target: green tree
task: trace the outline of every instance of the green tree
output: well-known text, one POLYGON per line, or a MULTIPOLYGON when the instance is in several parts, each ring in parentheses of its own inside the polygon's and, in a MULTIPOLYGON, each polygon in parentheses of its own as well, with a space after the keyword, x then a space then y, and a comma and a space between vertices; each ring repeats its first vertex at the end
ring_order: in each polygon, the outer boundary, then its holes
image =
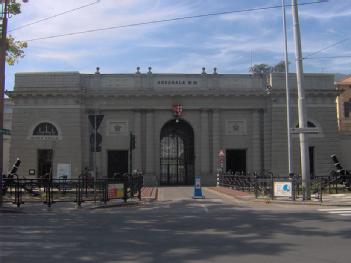
POLYGON ((266 64, 256 64, 251 67, 250 67, 249 71, 254 75, 258 75, 263 76, 270 74, 272 71, 272 67, 266 64))
MULTIPOLYGON (((27 48, 27 43, 23 41, 17 41, 10 35, 8 35, 6 41, 6 62, 10 65, 14 65, 19 59, 24 57, 24 49, 27 48)), ((11 15, 16 15, 21 13, 21 4, 16 1, 9 1, 8 8, 8 13, 11 17, 11 15)), ((3 23, 2 22, 1 29, 3 29, 2 27, 3 23)))
POLYGON ((250 66, 249 72, 250 72, 254 75, 266 76, 274 72, 285 72, 285 61, 280 61, 280 62, 273 66, 271 66, 267 64, 256 64, 251 67, 250 66))
POLYGON ((285 72, 285 61, 281 61, 273 67, 273 72, 285 72))

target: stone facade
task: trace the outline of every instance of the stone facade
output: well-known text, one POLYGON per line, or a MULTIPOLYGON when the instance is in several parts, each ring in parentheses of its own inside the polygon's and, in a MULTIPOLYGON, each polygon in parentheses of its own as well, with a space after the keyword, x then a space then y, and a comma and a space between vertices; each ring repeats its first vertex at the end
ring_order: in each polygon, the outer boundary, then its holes
POLYGON ((351 77, 346 77, 340 81, 336 82, 336 87, 337 89, 340 93, 336 100, 337 104, 337 114, 339 130, 344 131, 351 132, 351 77))
MULTIPOLYGON (((11 168, 13 164, 9 163, 10 150, 11 140, 11 135, 4 134, 3 137, 3 170, 5 174, 11 168)), ((6 129, 11 130, 12 122, 12 111, 13 105, 12 101, 7 98, 5 98, 4 103, 4 118, 3 127, 6 129)))
POLYGON ((350 76, 336 82, 336 88, 338 92, 340 92, 336 100, 337 106, 337 115, 338 125, 340 133, 340 160, 344 167, 351 170, 351 78, 350 76))
MULTIPOLYGON (((145 183, 151 185, 160 183, 160 170, 161 132, 167 123, 178 119, 191 126, 193 133, 193 175, 201 176, 203 185, 214 185, 219 161, 218 154, 221 148, 225 151, 224 169, 228 169, 231 164, 235 166, 236 158, 241 159, 243 169, 249 172, 265 169, 270 170, 276 174, 287 175, 287 139, 285 93, 285 75, 276 73, 270 76, 270 91, 267 93, 266 80, 256 76, 234 74, 167 74, 153 74, 150 69, 149 73, 123 74, 81 74, 77 72, 37 73, 26 73, 16 74, 14 91, 7 92, 14 102, 10 162, 18 157, 22 159, 21 172, 26 177, 30 169, 38 170, 38 149, 52 149, 52 171, 55 177, 58 164, 70 164, 72 177, 77 177, 85 167, 92 167, 92 162, 96 163, 98 177, 106 177, 109 172, 110 153, 114 151, 129 151, 130 143, 129 137, 131 131, 135 136, 135 147, 132 158, 132 170, 138 169, 145 174, 145 183), (95 154, 91 152, 92 126, 88 115, 104 115, 97 132, 101 135, 101 151, 95 154), (58 136, 33 136, 34 129, 41 123, 50 123, 57 128, 58 136), (175 117, 172 109, 173 105, 180 105, 182 109, 181 116, 175 117)), ((328 174, 331 168, 330 155, 339 151, 339 140, 337 127, 334 80, 334 76, 327 74, 306 74, 304 78, 307 102, 307 114, 309 121, 319 129, 319 134, 310 135, 310 145, 313 149, 314 173, 322 175, 328 174)), ((296 76, 292 73, 289 77, 292 96, 292 118, 294 125, 298 123, 296 81, 296 76)), ((299 173, 299 143, 298 136, 293 136, 294 170, 299 173)))

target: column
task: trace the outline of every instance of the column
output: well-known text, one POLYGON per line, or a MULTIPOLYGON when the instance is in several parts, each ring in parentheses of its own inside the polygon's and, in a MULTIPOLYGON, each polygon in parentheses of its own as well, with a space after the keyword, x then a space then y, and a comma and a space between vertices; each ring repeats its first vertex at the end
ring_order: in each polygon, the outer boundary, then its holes
POLYGON ((146 114, 146 152, 145 150, 146 156, 145 155, 146 161, 146 168, 145 175, 146 183, 156 183, 155 180, 154 158, 154 149, 155 145, 154 140, 154 113, 150 111, 149 110, 146 114))
POLYGON ((251 154, 252 162, 252 170, 258 172, 262 169, 261 164, 261 135, 260 114, 258 110, 254 110, 252 113, 252 135, 251 140, 252 144, 251 148, 252 150, 251 154))
POLYGON ((142 142, 141 133, 141 112, 139 111, 134 111, 134 129, 133 133, 135 134, 135 148, 133 152, 133 169, 137 169, 140 170, 142 169, 141 158, 141 140, 142 142))
POLYGON ((213 139, 212 137, 213 149, 213 163, 212 161, 213 169, 211 169, 215 172, 217 171, 218 163, 218 155, 220 148, 220 114, 219 110, 215 110, 213 111, 212 120, 212 131, 213 139))
MULTIPOLYGON (((201 137, 200 141, 201 145, 200 150, 201 148, 201 163, 200 161, 201 166, 200 170, 201 172, 201 176, 204 177, 208 177, 209 170, 209 142, 209 135, 208 130, 209 126, 208 119, 208 111, 206 110, 202 110, 200 114, 201 128, 201 137)), ((208 178, 204 180, 207 181, 210 179, 208 178)))

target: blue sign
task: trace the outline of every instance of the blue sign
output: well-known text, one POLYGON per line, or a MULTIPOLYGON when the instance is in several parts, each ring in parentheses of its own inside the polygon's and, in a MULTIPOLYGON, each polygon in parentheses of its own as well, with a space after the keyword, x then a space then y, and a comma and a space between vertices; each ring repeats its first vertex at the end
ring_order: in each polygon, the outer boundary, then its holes
POLYGON ((194 189, 194 193, 193 198, 196 199, 201 199, 205 197, 202 195, 201 180, 200 176, 196 176, 195 179, 194 189))

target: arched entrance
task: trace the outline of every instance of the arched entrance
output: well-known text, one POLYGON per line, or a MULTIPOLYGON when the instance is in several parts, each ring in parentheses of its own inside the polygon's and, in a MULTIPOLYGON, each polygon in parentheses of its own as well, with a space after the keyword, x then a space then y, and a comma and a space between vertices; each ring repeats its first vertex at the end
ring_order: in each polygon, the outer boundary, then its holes
POLYGON ((185 121, 181 119, 175 119, 166 123, 161 130, 160 139, 160 185, 189 185, 194 183, 194 133, 192 127, 185 121))

